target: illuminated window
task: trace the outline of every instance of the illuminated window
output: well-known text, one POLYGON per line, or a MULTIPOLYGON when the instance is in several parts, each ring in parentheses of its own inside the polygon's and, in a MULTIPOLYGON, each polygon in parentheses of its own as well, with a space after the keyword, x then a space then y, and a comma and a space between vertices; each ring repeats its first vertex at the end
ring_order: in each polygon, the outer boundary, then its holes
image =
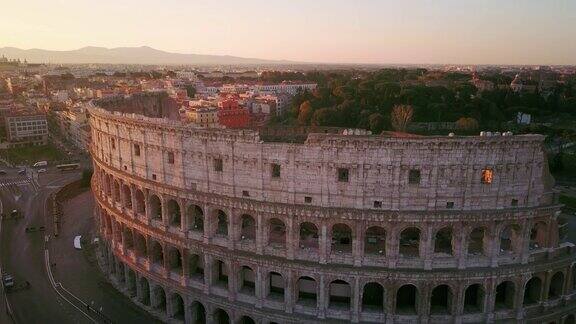
POLYGON ((491 184, 493 180, 493 170, 491 169, 485 169, 482 171, 482 175, 481 182, 485 184, 491 184))

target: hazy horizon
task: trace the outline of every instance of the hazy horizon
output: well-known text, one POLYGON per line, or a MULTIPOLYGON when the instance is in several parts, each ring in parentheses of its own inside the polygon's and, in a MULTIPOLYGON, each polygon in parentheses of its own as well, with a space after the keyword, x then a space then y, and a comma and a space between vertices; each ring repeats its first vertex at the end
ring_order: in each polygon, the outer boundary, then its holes
POLYGON ((147 46, 170 53, 225 55, 260 59, 335 64, 449 64, 576 65, 576 1, 564 0, 539 1, 529 0, 466 2, 452 0, 438 1, 412 0, 395 3, 388 1, 363 0, 356 3, 322 0, 311 3, 303 0, 275 3, 258 0, 236 2, 231 0, 186 2, 182 0, 166 0, 160 6, 148 0, 118 2, 110 0, 95 2, 62 0, 48 3, 40 0, 32 0, 24 2, 9 2, 0 13, 0 47, 32 48, 63 51, 74 50, 89 46, 110 48, 147 46))

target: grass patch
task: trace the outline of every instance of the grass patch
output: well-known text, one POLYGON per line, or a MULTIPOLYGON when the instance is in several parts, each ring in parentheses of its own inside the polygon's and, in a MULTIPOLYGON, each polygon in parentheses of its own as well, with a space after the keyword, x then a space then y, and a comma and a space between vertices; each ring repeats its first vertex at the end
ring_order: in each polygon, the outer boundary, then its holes
POLYGON ((54 146, 50 144, 47 145, 13 148, 2 150, 0 150, 0 156, 15 165, 21 164, 25 164, 30 165, 38 161, 57 161, 62 160, 66 158, 66 156, 54 146))
POLYGON ((559 200, 559 202, 565 205, 570 208, 576 209, 576 197, 569 196, 565 195, 560 195, 559 200))

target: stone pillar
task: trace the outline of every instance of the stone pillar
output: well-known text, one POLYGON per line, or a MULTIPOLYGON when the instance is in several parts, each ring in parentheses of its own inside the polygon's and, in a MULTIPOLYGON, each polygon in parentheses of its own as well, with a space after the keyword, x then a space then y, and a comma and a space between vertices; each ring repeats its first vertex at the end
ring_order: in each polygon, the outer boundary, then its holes
POLYGON ((456 233, 454 233, 456 237, 455 248, 455 256, 457 259, 459 269, 465 269, 466 267, 468 250, 467 252, 467 230, 464 226, 460 225, 455 228, 459 231, 456 233))
POLYGON ((328 235, 327 231, 328 231, 326 223, 322 223, 320 228, 319 247, 319 253, 320 263, 322 264, 326 264, 327 262, 329 250, 328 244, 330 244, 330 242, 328 242, 328 235))
POLYGON ((285 276, 286 276, 285 282, 284 299, 285 309, 286 313, 290 314, 293 312, 294 304, 296 297, 296 284, 293 272, 289 269, 288 271, 285 276))
POLYGON ((355 323, 358 323, 360 319, 360 315, 361 309, 360 307, 361 301, 360 282, 358 277, 355 277, 351 283, 351 294, 352 292, 351 301, 351 321, 355 323))
POLYGON ((132 206, 132 211, 134 218, 138 214, 137 205, 137 201, 135 193, 135 189, 133 185, 129 185, 130 191, 130 198, 132 206))
POLYGON ((417 303, 417 313, 420 319, 420 323, 427 323, 430 317, 430 306, 431 292, 433 288, 427 283, 426 283, 417 288, 419 289, 417 303))
POLYGON ((163 225, 165 230, 168 228, 169 224, 169 219, 170 217, 168 213, 167 202, 164 196, 163 195, 159 197, 161 202, 161 206, 162 222, 163 225))
POLYGON ((362 261, 364 248, 364 237, 365 229, 363 224, 357 223, 354 229, 355 233, 352 243, 353 243, 352 249, 352 253, 355 267, 359 267, 362 265, 362 261))
POLYGON ((203 254, 204 258, 204 293, 206 294, 210 294, 212 283, 213 285, 213 261, 211 256, 207 254, 203 254))
POLYGON ((262 271, 262 269, 259 265, 256 269, 255 274, 255 289, 256 305, 255 303, 256 308, 262 308, 264 296, 266 281, 263 276, 262 271))
POLYGON ((518 242, 520 247, 518 252, 520 256, 521 261, 522 265, 528 263, 528 261, 530 254, 530 238, 532 223, 527 220, 523 222, 522 229, 522 230, 520 238, 522 242, 518 242))
POLYGON ((189 262, 190 257, 189 250, 187 249, 182 249, 181 252, 182 263, 182 267, 181 280, 182 286, 186 286, 188 285, 189 275, 188 275, 190 271, 189 262))
POLYGON ((228 300, 232 302, 236 300, 236 294, 239 289, 238 278, 240 271, 238 264, 234 261, 232 261, 227 265, 228 269, 228 292, 229 296, 228 300))
POLYGON ((465 293, 466 285, 460 282, 458 282, 456 287, 457 291, 453 291, 453 298, 451 307, 452 309, 452 313, 454 314, 455 318, 455 323, 461 323, 462 321, 462 315, 464 312, 465 293))
POLYGON ((432 269, 432 265, 434 252, 434 236, 433 229, 431 224, 425 224, 425 226, 423 227, 421 240, 419 248, 420 258, 424 259, 424 269, 428 270, 432 269))
POLYGON ((494 314, 495 304, 496 290, 495 292, 496 284, 496 278, 489 278, 485 286, 485 293, 486 295, 484 303, 484 312, 486 316, 486 323, 494 323, 494 314))
POLYGON ((545 278, 543 286, 542 298, 544 306, 548 306, 549 294, 550 287, 553 274, 554 274, 552 270, 547 270, 545 276, 545 278))
POLYGON ((393 269, 395 268, 398 261, 399 255, 399 234, 394 225, 386 234, 386 259, 388 259, 388 266, 393 269))
POLYGON ((210 207, 206 205, 203 210, 204 212, 203 218, 204 220, 203 241, 205 244, 209 244, 211 238, 213 234, 213 218, 212 211, 210 207))
POLYGON ((166 278, 168 278, 170 273, 170 269, 168 247, 166 244, 160 242, 163 255, 163 276, 166 278))
POLYGON ((490 259, 490 263, 491 267, 497 267, 498 265, 498 260, 500 252, 500 244, 499 229, 497 226, 493 226, 495 227, 491 228, 489 234, 488 233, 489 239, 489 247, 488 251, 489 251, 488 255, 490 259))
POLYGON ((394 284, 390 284, 391 282, 388 284, 384 283, 384 287, 389 287, 389 288, 385 290, 384 312, 386 315, 386 323, 394 323, 394 320, 396 308, 396 293, 399 286, 398 286, 394 284))
POLYGON ((188 231, 190 227, 188 218, 186 212, 187 212, 186 208, 186 204, 184 200, 179 198, 178 202, 180 210, 180 216, 181 224, 180 229, 185 237, 187 237, 188 231))
MULTIPOLYGON (((240 226, 238 226, 238 220, 236 216, 231 212, 230 212, 228 216, 228 237, 227 235, 228 243, 228 248, 232 250, 234 250, 236 244, 240 237, 240 226)), ((215 227, 217 227, 217 220, 215 223, 215 227)))
POLYGON ((295 255, 295 250, 298 246, 299 236, 296 234, 299 233, 298 228, 296 228, 297 224, 295 224, 293 217, 288 217, 286 220, 286 254, 288 260, 293 260, 295 255))
POLYGON ((526 282, 531 279, 531 275, 529 274, 524 274, 519 281, 518 289, 516 289, 515 309, 516 311, 516 318, 519 322, 523 320, 524 314, 523 303, 524 299, 525 291, 524 287, 526 282))
POLYGON ((319 279, 318 288, 317 301, 318 317, 322 319, 326 318, 326 299, 327 299, 325 278, 323 274, 320 274, 319 279))
POLYGON ((264 237, 264 222, 263 217, 261 213, 257 213, 255 221, 256 221, 256 234, 255 241, 256 249, 256 253, 262 255, 263 253, 264 246, 265 242, 264 237))

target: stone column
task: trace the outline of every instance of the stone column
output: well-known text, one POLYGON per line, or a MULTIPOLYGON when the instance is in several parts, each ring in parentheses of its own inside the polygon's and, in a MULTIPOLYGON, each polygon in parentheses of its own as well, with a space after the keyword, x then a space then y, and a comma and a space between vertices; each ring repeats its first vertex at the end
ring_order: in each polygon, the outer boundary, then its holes
POLYGON ((190 271, 189 262, 190 257, 189 250, 187 249, 182 249, 181 251, 182 263, 182 267, 181 282, 182 286, 186 286, 188 285, 189 275, 188 275, 190 271))
POLYGON ((495 278, 489 278, 487 281, 485 291, 486 296, 484 303, 484 312, 486 316, 486 323, 494 323, 495 296, 496 293, 495 290, 496 287, 495 278))
POLYGON ((424 259, 424 268, 429 271, 432 267, 434 251, 434 236, 433 229, 431 224, 425 224, 424 229, 422 232, 422 236, 419 248, 420 258, 424 259))
POLYGON ((170 269, 168 247, 166 244, 160 242, 163 255, 163 276, 166 278, 168 278, 170 273, 170 269))
POLYGON ((519 242, 519 254, 521 258, 521 263, 524 264, 528 263, 528 261, 530 254, 530 239, 531 229, 532 223, 527 220, 526 219, 522 225, 522 230, 520 238, 521 238, 521 242, 519 242))
POLYGON ((516 319, 519 321, 523 320, 524 314, 523 304, 525 292, 524 286, 527 281, 530 280, 531 276, 530 274, 524 274, 521 278, 517 289, 516 290, 515 308, 516 312, 516 319))
POLYGON ((500 252, 499 228, 495 226, 490 229, 488 236, 489 236, 489 240, 488 255, 490 259, 490 263, 491 267, 497 267, 498 265, 498 260, 500 252))
POLYGON ((358 323, 360 319, 360 311, 361 297, 359 278, 355 277, 351 283, 351 294, 352 292, 351 301, 351 321, 355 323, 358 323))
POLYGON ((455 234, 457 238, 456 242, 456 247, 455 256, 457 259, 459 269, 465 269, 466 267, 468 250, 467 252, 467 230, 464 226, 460 225, 455 228, 459 231, 455 234))
POLYGON ((429 319, 430 315, 430 307, 431 291, 433 288, 427 283, 424 284, 418 287, 419 291, 418 293, 417 306, 417 314, 421 316, 419 316, 421 323, 427 323, 429 319))
POLYGON ((300 232, 294 227, 298 225, 294 223, 294 218, 289 216, 286 220, 286 251, 288 260, 293 260, 295 255, 295 250, 298 246, 299 237, 295 234, 300 232))
POLYGON ((169 219, 170 217, 168 213, 167 203, 167 199, 162 195, 160 197, 161 205, 162 223, 165 231, 167 229, 169 225, 169 219))
POLYGON ((325 264, 327 263, 328 255, 329 251, 328 244, 331 244, 328 241, 327 225, 324 223, 322 223, 320 228, 319 247, 319 254, 320 262, 321 264, 325 264))
POLYGON ((207 205, 205 205, 203 209, 204 213, 203 217, 204 221, 203 240, 204 244, 209 244, 211 238, 213 234, 213 219, 212 212, 211 208, 207 205))
POLYGON ((399 287, 398 285, 392 284, 391 285, 389 281, 389 284, 384 283, 384 287, 388 287, 389 288, 385 290, 384 312, 386 315, 386 323, 394 323, 394 320, 396 308, 396 292, 399 287))
POLYGON ((264 296, 265 286, 266 282, 263 277, 262 270, 260 266, 259 265, 256 269, 255 276, 255 286, 256 308, 262 308, 264 296))
POLYGON ((129 185, 130 191, 130 198, 132 206, 132 212, 134 217, 136 217, 138 213, 137 206, 137 201, 135 193, 135 189, 133 185, 129 185))
MULTIPOLYGON (((234 250, 236 244, 240 237, 240 228, 238 225, 238 221, 236 215, 235 216, 233 212, 230 212, 228 216, 229 217, 228 226, 228 248, 232 250, 234 250)), ((214 224, 217 226, 217 223, 214 224)))
POLYGON ((326 298, 327 300, 326 287, 325 278, 323 274, 320 274, 319 279, 318 288, 317 301, 318 317, 322 319, 326 318, 326 298))
POLYGON ((543 287, 542 298, 544 306, 547 307, 548 305, 549 297, 549 293, 551 282, 552 277, 553 275, 553 271, 551 270, 547 270, 545 276, 544 284, 543 287))
POLYGON ((264 222, 263 217, 261 213, 256 214, 256 234, 255 241, 256 249, 256 253, 262 255, 263 253, 265 241, 264 238, 264 222))
POLYGON ((462 314, 464 313, 465 291, 466 285, 460 282, 458 282, 456 287, 457 291, 453 292, 453 298, 451 307, 452 309, 452 313, 454 314, 455 318, 455 323, 461 323, 462 321, 462 314))
POLYGON ((189 220, 187 216, 187 210, 185 201, 183 199, 179 199, 180 212, 181 222, 181 227, 180 229, 185 237, 187 237, 189 228, 190 228, 189 220))
POLYGON ((206 294, 210 294, 212 283, 213 285, 213 261, 211 256, 207 254, 203 254, 204 258, 204 293, 206 294))
POLYGON ((228 292, 229 296, 228 300, 232 302, 236 300, 236 294, 239 288, 238 281, 238 277, 240 269, 239 268, 237 263, 233 261, 228 264, 228 292))
POLYGON ((388 261, 388 266, 393 269, 395 268, 398 261, 399 255, 399 234, 396 229, 394 225, 386 234, 386 258, 388 261))
POLYGON ((285 309, 286 313, 290 314, 293 312, 294 304, 296 296, 296 285, 294 275, 292 271, 293 270, 288 270, 288 271, 285 276, 286 276, 285 282, 284 299, 285 309))
POLYGON ((354 229, 355 233, 352 243, 353 243, 352 250, 353 258, 355 267, 359 267, 362 265, 362 261, 364 248, 364 235, 365 231, 364 229, 364 225, 360 223, 357 223, 354 229))

